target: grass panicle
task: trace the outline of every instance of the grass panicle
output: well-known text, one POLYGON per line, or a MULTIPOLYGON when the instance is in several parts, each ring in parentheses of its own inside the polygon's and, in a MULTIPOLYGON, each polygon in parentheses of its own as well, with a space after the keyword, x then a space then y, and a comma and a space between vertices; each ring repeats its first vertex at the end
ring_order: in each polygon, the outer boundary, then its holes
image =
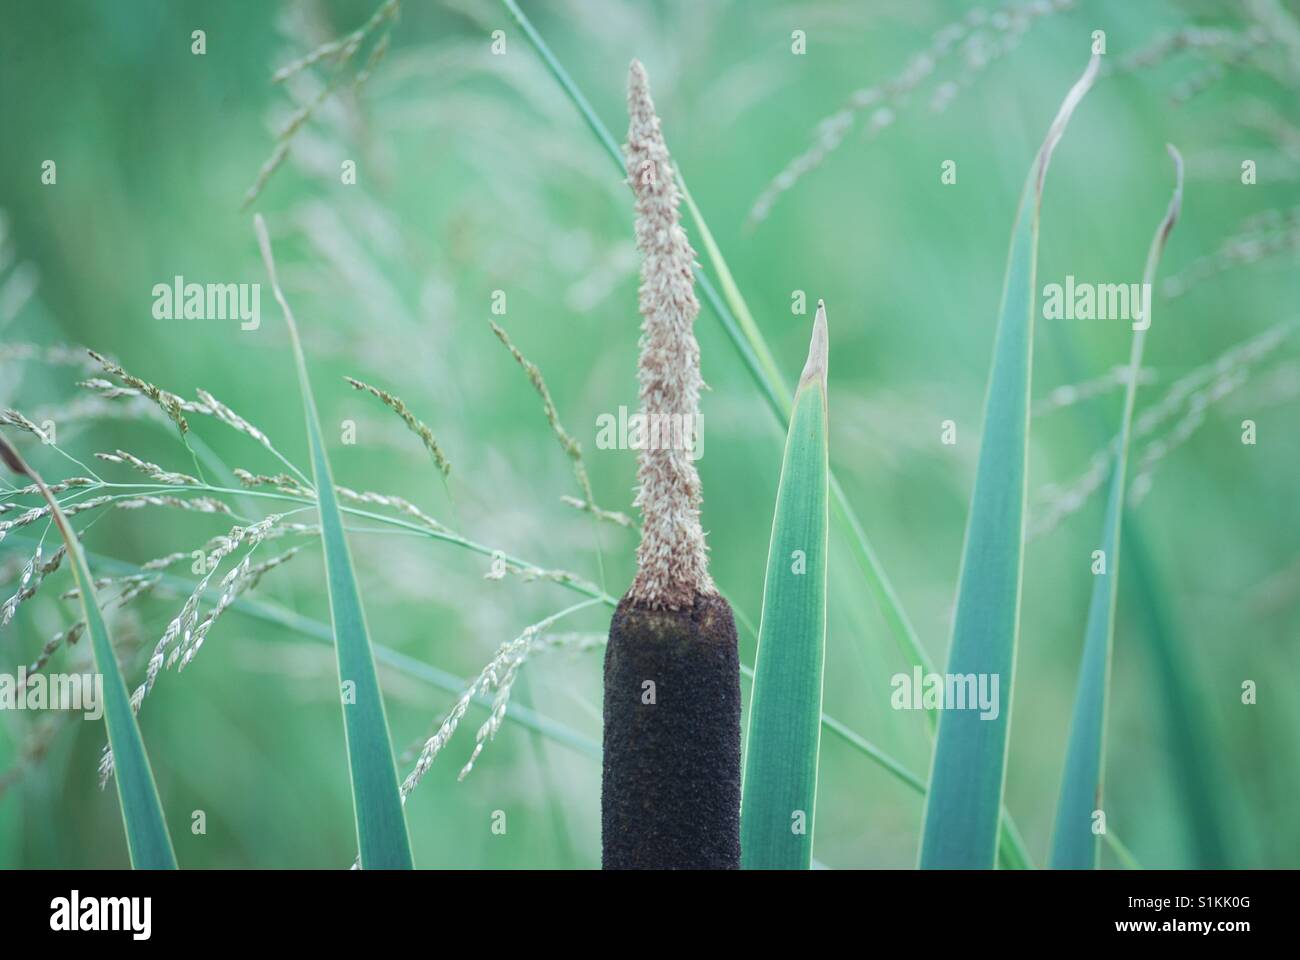
POLYGON ((387 391, 351 377, 344 378, 354 389, 369 393, 377 398, 400 417, 410 431, 419 437, 426 449, 430 453, 441 476, 445 479, 450 475, 451 466, 431 429, 421 420, 414 415, 400 398, 387 391))
POLYGON ((313 67, 329 64, 333 69, 328 78, 307 101, 294 110, 277 132, 275 146, 243 197, 241 210, 247 210, 257 199, 271 178, 287 158, 293 141, 340 85, 346 74, 346 70, 369 39, 375 38, 367 58, 353 75, 352 90, 358 89, 367 81, 389 49, 389 31, 400 12, 401 0, 384 0, 360 27, 341 38, 324 43, 280 68, 273 75, 273 82, 284 83, 313 67))
POLYGON ((560 421, 558 411, 539 368, 525 357, 513 343, 504 329, 494 321, 489 321, 494 333, 524 371, 542 401, 545 416, 562 449, 572 462, 575 476, 584 498, 562 497, 564 502, 599 519, 608 521, 624 527, 633 527, 636 523, 623 513, 603 509, 596 504, 592 487, 580 444, 568 432, 560 421))

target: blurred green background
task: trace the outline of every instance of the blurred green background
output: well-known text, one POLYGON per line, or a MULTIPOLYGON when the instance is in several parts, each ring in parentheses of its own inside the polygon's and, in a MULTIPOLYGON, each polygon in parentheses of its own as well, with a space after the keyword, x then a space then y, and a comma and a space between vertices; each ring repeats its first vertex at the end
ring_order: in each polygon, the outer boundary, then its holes
MULTIPOLYGON (((1188 160, 1184 214, 1165 255, 1161 276, 1195 282, 1157 289, 1131 474, 1146 474, 1126 525, 1108 733, 1107 823, 1143 866, 1299 866, 1300 513, 1296 294, 1300 49, 1296 3, 1094 2, 978 6, 940 0, 871 3, 571 0, 522 4, 619 140, 626 130, 624 86, 629 59, 645 61, 669 146, 791 384, 803 361, 812 315, 791 312, 794 290, 826 299, 831 324, 831 460, 932 658, 944 663, 1007 243, 1021 183, 1060 99, 1085 65, 1094 29, 1106 31, 1106 74, 1079 110, 1053 161, 1043 206, 1038 282, 1135 282, 1174 179, 1163 144, 1176 143, 1188 160), (841 142, 750 223, 755 200, 868 87, 885 97, 850 114, 841 142), (949 23, 966 24, 946 56, 918 62, 949 23), (1241 443, 1241 420, 1257 422, 1258 443, 1241 443), (1242 160, 1256 161, 1258 183, 1242 185, 1242 160), (943 161, 957 162, 957 184, 940 184, 943 161), (1244 680, 1258 684, 1258 704, 1241 704, 1244 680), (952 419, 958 443, 941 445, 941 422, 952 419), (1256 351, 1229 352, 1273 330, 1256 351)), ((76 383, 95 369, 42 348, 85 344, 182 397, 210 389, 305 466, 305 435, 286 331, 257 256, 250 212, 265 215, 304 340, 327 436, 355 421, 358 441, 329 449, 339 484, 403 496, 477 542, 590 578, 620 596, 632 576, 635 533, 591 520, 560 501, 580 491, 527 380, 487 327, 495 318, 543 372, 566 428, 581 442, 600 506, 630 512, 635 454, 595 447, 596 417, 636 405, 637 283, 630 192, 524 37, 496 0, 407 0, 369 79, 354 85, 376 33, 306 122, 251 210, 239 207, 287 119, 335 76, 328 63, 273 85, 273 70, 366 22, 380 0, 59 2, 6 5, 0 17, 0 404, 57 424, 59 446, 81 460, 119 448, 187 473, 193 462, 165 421, 129 404, 91 410, 76 383), (198 282, 262 282, 262 325, 153 319, 152 286, 179 274, 198 282), (417 439, 344 374, 391 389, 433 428, 454 467, 446 490, 417 439), (357 184, 340 183, 342 161, 356 161, 357 184), (41 184, 42 162, 53 159, 58 183, 41 184), (490 312, 494 290, 507 295, 504 317, 490 312)), ((320 639, 234 609, 221 617, 192 666, 163 674, 139 717, 182 867, 347 867, 356 853, 333 653, 320 639)), ((1060 777, 1103 503, 1087 495, 1050 523, 1117 427, 1131 332, 1123 321, 1038 321, 1029 523, 1049 525, 1028 546, 1006 799, 1036 859, 1046 856, 1060 777), (1059 407, 1060 388, 1097 381, 1105 388, 1059 407)), ((417 864, 424 867, 593 867, 599 864, 599 761, 508 721, 463 782, 456 781, 487 711, 475 706, 406 806, 417 864)), ((374 641, 460 678, 474 677, 501 644, 578 598, 554 583, 485 579, 490 560, 444 542, 361 531, 351 538, 374 641)), ((114 867, 127 862, 115 793, 95 785, 103 724, 11 710, 0 715, 0 867, 114 867)), ((704 516, 717 583, 756 625, 783 439, 709 307, 697 323, 705 379, 704 516)), ((890 709, 890 676, 908 670, 843 543, 833 539, 825 709, 924 778, 930 747, 922 715, 890 709)), ((915 865, 921 798, 832 734, 823 736, 815 856, 830 868, 915 865)), ((599 743, 601 648, 573 645, 529 659, 511 699, 599 743)), ((198 547, 233 521, 157 507, 104 513, 84 535, 88 551, 132 564, 198 547)), ((381 668, 400 773, 456 700, 409 671, 381 668)), ((12 673, 77 616, 61 569, 0 633, 0 671, 12 673)), ((134 682, 185 593, 161 586, 110 618, 134 682)), ((319 547, 267 575, 251 599, 328 623, 319 547)), ((209 418, 193 417, 195 432, 227 465, 278 472, 266 450, 209 418)), ((1 600, 13 593, 41 524, 0 542, 1 600)), ((82 471, 26 436, 23 449, 50 480, 82 471)), ((609 611, 596 606, 553 629, 603 634, 609 611)), ((89 656, 84 644, 56 653, 49 670, 75 670, 89 656)), ((94 465, 107 480, 139 482, 125 466, 94 465)))

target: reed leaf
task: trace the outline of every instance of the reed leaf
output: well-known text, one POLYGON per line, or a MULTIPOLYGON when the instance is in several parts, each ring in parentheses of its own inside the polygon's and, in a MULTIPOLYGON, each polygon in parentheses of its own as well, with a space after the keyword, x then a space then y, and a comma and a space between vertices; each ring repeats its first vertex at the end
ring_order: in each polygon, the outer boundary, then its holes
MULTIPOLYGON (((1130 348, 1129 371, 1115 459, 1099 547, 1103 554, 1104 571, 1095 576, 1085 630, 1085 638, 1059 801, 1057 807, 1051 862, 1053 868, 1096 869, 1100 855, 1100 834, 1094 832, 1094 811, 1102 807, 1107 703, 1119 582, 1120 546, 1129 453, 1138 377, 1150 320, 1147 315, 1144 328, 1134 331, 1130 348)), ((1183 183, 1183 161, 1176 148, 1168 147, 1176 172, 1175 188, 1166 212, 1151 241, 1142 282, 1151 290, 1162 251, 1180 212, 1183 183)))
POLYGON ((1083 74, 1067 94, 1025 181, 1011 241, 984 417, 983 433, 962 558, 952 641, 946 674, 998 680, 998 702, 995 716, 971 709, 945 710, 940 718, 923 821, 920 865, 924 868, 992 868, 998 844, 1020 611, 1027 470, 1027 453, 1039 214, 1043 185, 1051 156, 1073 112, 1094 81, 1100 62, 1095 53, 1083 74))
POLYGON ((811 866, 821 723, 827 606, 828 500, 828 442, 826 374, 828 342, 824 304, 818 303, 808 360, 796 391, 773 520, 756 659, 742 795, 741 829, 742 867, 749 869, 807 869, 811 866))
POLYGON ((103 678, 103 710, 109 747, 115 760, 115 779, 131 864, 135 869, 177 869, 175 856, 152 772, 129 696, 104 619, 94 592, 92 577, 80 542, 55 497, 38 474, 28 466, 6 439, 0 436, 0 458, 14 471, 31 479, 49 506, 51 516, 66 546, 66 553, 79 597, 97 671, 103 678))
POLYGON ((338 666, 360 862, 363 869, 410 869, 414 865, 400 795, 390 736, 370 640, 312 390, 294 317, 280 287, 265 222, 259 214, 254 217, 255 231, 275 298, 285 317, 290 332, 307 428, 313 479, 317 492, 328 590, 338 666))

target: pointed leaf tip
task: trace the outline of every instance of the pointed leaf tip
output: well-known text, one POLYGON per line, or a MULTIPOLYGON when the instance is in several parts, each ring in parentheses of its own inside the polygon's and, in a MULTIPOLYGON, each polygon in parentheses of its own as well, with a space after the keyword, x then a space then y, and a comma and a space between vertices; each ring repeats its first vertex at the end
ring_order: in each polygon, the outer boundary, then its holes
POLYGON ((1047 171, 1054 149, 1062 137, 1075 109, 1094 84, 1100 65, 1100 55, 1094 52, 1084 72, 1068 92, 1057 113, 1038 154, 1036 189, 1037 194, 1040 199, 1047 171))
POLYGON ((815 380, 825 383, 828 363, 828 331, 824 300, 819 299, 810 344, 809 354, 800 381, 800 386, 815 380))

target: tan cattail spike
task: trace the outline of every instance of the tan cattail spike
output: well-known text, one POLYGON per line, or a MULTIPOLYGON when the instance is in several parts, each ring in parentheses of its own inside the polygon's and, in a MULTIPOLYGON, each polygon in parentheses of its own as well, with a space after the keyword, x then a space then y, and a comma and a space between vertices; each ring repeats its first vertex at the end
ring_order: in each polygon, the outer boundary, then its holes
POLYGON ((643 514, 642 537, 637 553, 638 570, 628 596, 650 608, 689 609, 697 595, 717 593, 709 573, 705 541, 699 518, 701 486, 691 453, 695 445, 683 442, 699 425, 698 406, 700 387, 699 348, 692 328, 700 307, 694 291, 694 253, 680 223, 678 191, 642 64, 635 60, 630 64, 628 90, 629 128, 625 151, 629 180, 635 195, 636 240, 642 259, 639 307, 643 319, 639 362, 640 404, 646 427, 646 444, 639 453, 637 505, 643 514))

